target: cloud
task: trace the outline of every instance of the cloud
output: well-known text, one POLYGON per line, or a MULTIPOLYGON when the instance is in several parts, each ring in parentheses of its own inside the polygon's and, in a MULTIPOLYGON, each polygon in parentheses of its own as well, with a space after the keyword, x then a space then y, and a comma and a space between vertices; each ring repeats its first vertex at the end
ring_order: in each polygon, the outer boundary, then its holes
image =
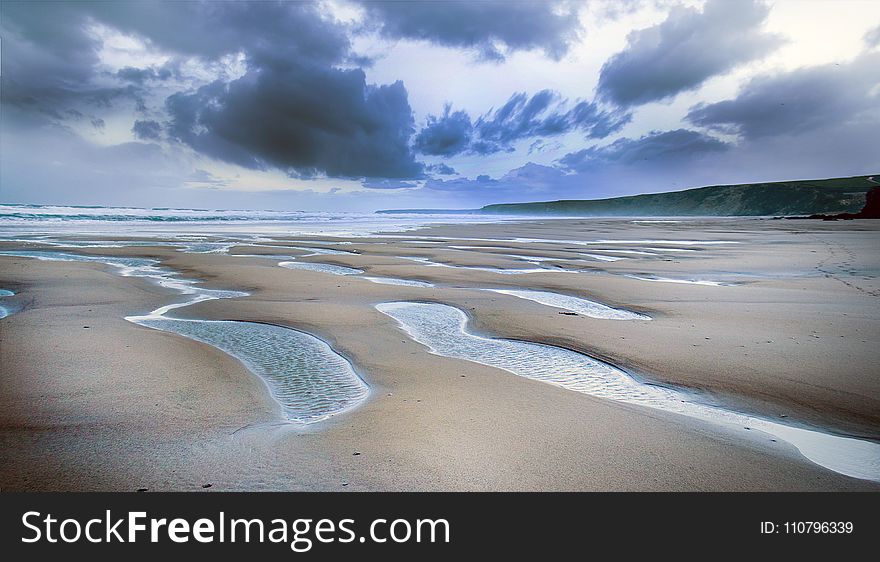
POLYGON ((510 171, 501 178, 501 182, 511 186, 518 187, 527 186, 532 190, 549 191, 556 187, 558 183, 564 181, 565 172, 555 167, 536 164, 536 163, 529 162, 520 167, 510 171))
POLYGON ((391 190, 400 189, 409 189, 418 187, 417 183, 412 181, 398 180, 386 178, 379 179, 373 179, 362 182, 362 186, 371 189, 387 189, 391 190))
POLYGON ((190 187, 205 189, 219 189, 228 185, 228 181, 217 177, 204 169, 196 169, 186 177, 185 184, 190 187))
POLYGON ((502 60, 514 51, 541 49, 549 57, 558 60, 567 53, 570 44, 579 37, 580 27, 577 14, 578 2, 523 0, 512 2, 475 2, 467 0, 448 0, 444 2, 407 2, 375 0, 361 2, 366 12, 368 25, 378 29, 381 35, 394 39, 426 40, 442 46, 474 50, 483 60, 502 60))
POLYGON ((414 146, 417 151, 424 154, 449 157, 460 153, 466 150, 470 142, 473 128, 470 118, 465 111, 459 111, 451 112, 451 107, 447 105, 442 116, 429 116, 426 125, 419 131, 414 140, 414 146))
POLYGON ((123 80, 141 85, 150 81, 159 80, 166 80, 172 77, 173 74, 170 68, 164 67, 158 69, 152 68, 146 68, 124 67, 116 72, 117 77, 123 80))
MULTIPOLYGON (((200 66, 222 66, 230 55, 243 57, 245 67, 233 80, 223 76, 196 89, 174 92, 164 103, 169 119, 168 139, 182 143, 207 156, 253 169, 277 167, 296 177, 421 177, 424 167, 415 160, 409 143, 415 128, 406 90, 401 82, 384 85, 368 85, 361 69, 345 69, 352 56, 346 27, 327 17, 318 3, 282 2, 69 3, 47 11, 32 3, 3 2, 4 57, 3 104, 57 121, 69 118, 68 109, 88 114, 82 107, 87 104, 111 113, 116 99, 125 96, 135 100, 138 112, 148 112, 143 98, 151 82, 169 80, 184 61, 195 60, 200 66), (100 52, 108 33, 122 34, 169 59, 164 65, 126 66, 110 75, 101 61, 100 52)), ((157 140, 161 137, 153 121, 140 121, 131 129, 136 138, 157 140)), ((95 128, 101 128, 101 117, 94 117, 95 128)), ((185 88, 175 83, 164 87, 185 88)))
POLYGON ((132 128, 132 131, 135 137, 141 140, 159 140, 161 137, 161 132, 162 128, 161 124, 153 120, 136 120, 132 128))
POLYGON ((633 106, 669 98, 683 91, 695 89, 712 76, 724 73, 738 65, 763 56, 779 45, 781 41, 777 36, 764 32, 759 28, 769 12, 768 6, 753 0, 734 2, 723 0, 708 0, 701 12, 691 8, 673 7, 665 21, 657 25, 630 33, 626 49, 612 56, 601 69, 597 91, 601 98, 622 106, 633 106))
POLYGON ((870 48, 872 48, 880 46, 880 24, 865 33, 864 37, 864 41, 866 45, 870 48))
POLYGON ((330 63, 347 57, 350 45, 345 28, 324 16, 318 3, 273 1, 257 2, 203 2, 147 2, 127 3, 95 2, 83 4, 88 16, 124 33, 143 38, 153 47, 181 55, 213 60, 239 52, 282 58, 292 57, 309 59, 317 62, 330 63))
POLYGON ((80 97, 88 92, 83 86, 89 83, 97 60, 98 41, 83 32, 84 18, 73 6, 66 4, 54 5, 52 10, 36 9, 34 5, 21 2, 3 2, 0 23, 3 39, 2 101, 4 105, 39 112, 47 108, 62 110, 67 100, 80 97))
POLYGON ((568 154, 561 158, 559 162, 562 167, 570 171, 583 172, 611 165, 625 166, 634 164, 641 166, 651 163, 667 166, 694 159, 702 155, 724 151, 730 148, 729 144, 695 131, 682 129, 662 132, 653 132, 638 139, 623 138, 603 147, 592 147, 568 154))
POLYGON ((585 133, 590 138, 603 138, 621 129, 632 118, 629 114, 615 111, 609 112, 601 109, 594 103, 577 100, 571 108, 569 101, 552 90, 542 90, 530 97, 524 93, 516 93, 502 106, 481 116, 473 123, 465 111, 453 111, 447 105, 442 116, 429 116, 426 126, 420 130, 415 139, 415 150, 425 154, 448 157, 465 152, 472 154, 486 155, 504 151, 513 151, 515 142, 525 139, 557 136, 579 130, 585 133))
POLYGON ((454 194, 456 205, 476 205, 499 202, 552 200, 563 198, 590 198, 698 186, 686 183, 691 178, 699 178, 697 182, 713 176, 712 168, 729 157, 736 150, 735 146, 695 131, 681 129, 668 131, 656 131, 636 139, 623 138, 603 147, 595 146, 567 154, 552 165, 544 165, 530 162, 509 171, 497 179, 479 175, 475 179, 461 178, 450 180, 429 179, 424 186, 429 192, 454 194))
POLYGON ((414 130, 412 112, 402 82, 380 86, 367 85, 363 71, 288 63, 281 66, 265 66, 229 83, 215 82, 190 93, 177 93, 167 99, 167 109, 171 117, 169 135, 203 154, 251 169, 279 168, 300 177, 312 177, 324 174, 330 177, 414 178, 421 175, 423 166, 415 161, 408 142, 414 130))
POLYGON ((468 191, 490 189, 500 185, 500 181, 493 179, 487 175, 479 175, 474 179, 462 178, 458 178, 450 180, 434 179, 429 179, 425 184, 426 189, 441 191, 451 191, 449 192, 461 191, 470 192, 468 191))
MULTIPOLYGON (((596 99, 566 98, 551 89, 536 91, 535 81, 554 84, 567 64, 534 70, 542 52, 555 59, 564 56, 580 31, 575 12, 581 4, 532 2, 367 3, 365 22, 343 22, 325 2, 64 2, 47 9, 40 3, 5 0, 0 4, 3 50, 0 174, 4 196, 20 201, 162 205, 346 205, 362 209, 379 200, 417 206, 435 203, 457 207, 500 201, 604 196, 723 182, 873 173, 877 165, 873 141, 880 118, 878 79, 880 30, 865 35, 866 51, 852 61, 753 78, 727 101, 694 106, 675 130, 643 135, 649 125, 634 123, 630 137, 598 147, 588 139, 613 139, 630 119, 633 105, 670 97, 768 52, 777 40, 760 29, 767 11, 763 4, 710 2, 702 9, 675 8, 663 24, 631 34, 628 48, 606 62, 596 99), (469 65, 474 77, 498 77, 474 82, 471 89, 450 88, 452 105, 416 126, 411 106, 437 99, 423 88, 444 89, 436 68, 421 68, 415 58, 439 45, 495 61, 509 56, 509 66, 469 65), (393 47, 388 39, 401 39, 400 68, 379 65, 366 74, 360 69, 369 63, 355 48, 374 54, 393 47), (490 95, 503 102, 485 111, 461 110, 490 95), (252 200, 253 190, 266 187, 289 192, 252 200), (418 98, 394 79, 403 76, 418 83, 418 98), (321 195, 302 195, 310 177, 321 184, 321 195), (344 193, 326 195, 327 190, 342 185, 344 193), (413 51, 412 40, 428 43, 413 51)), ((589 8, 590 17, 617 10, 618 3, 589 8)), ((457 72, 462 57, 452 57, 445 71, 457 72)))
POLYGON ((569 182, 564 171, 552 166, 546 166, 529 162, 508 172, 498 179, 494 179, 486 175, 478 175, 475 179, 461 178, 450 180, 431 179, 426 182, 425 188, 433 191, 456 192, 482 197, 497 198, 502 197, 533 195, 537 196, 542 193, 552 193, 569 182))
POLYGON ((456 175, 457 171, 453 168, 443 163, 434 164, 426 165, 426 170, 432 173, 439 175, 456 175))
POLYGON ((690 109, 686 119, 692 124, 740 136, 746 140, 773 136, 803 133, 862 119, 863 114, 873 112, 875 121, 878 105, 877 88, 880 84, 880 74, 876 73, 880 65, 880 53, 870 52, 861 55, 849 63, 808 67, 781 74, 756 77, 745 84, 735 98, 715 103, 697 105, 690 109))

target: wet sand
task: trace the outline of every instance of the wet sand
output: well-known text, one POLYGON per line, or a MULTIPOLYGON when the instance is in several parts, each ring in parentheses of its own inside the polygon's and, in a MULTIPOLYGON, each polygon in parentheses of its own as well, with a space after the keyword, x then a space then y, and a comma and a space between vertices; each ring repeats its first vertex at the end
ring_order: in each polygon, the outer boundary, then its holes
MULTIPOLYGON (((366 270, 364 275, 428 281, 435 288, 377 284, 356 276, 278 267, 276 259, 179 252, 167 247, 74 248, 75 253, 153 257, 212 288, 248 291, 249 297, 200 303, 178 311, 179 317, 262 322, 297 328, 322 338, 349 360, 372 389, 367 401, 357 409, 305 428, 287 425, 262 382, 236 360, 210 346, 123 320, 181 299, 179 295, 140 279, 120 277, 101 264, 52 262, 0 255, 0 284, 23 309, 0 321, 3 393, 0 401, 1 489, 200 490, 205 483, 224 490, 878 490, 879 484, 842 476, 807 461, 792 446, 756 432, 733 431, 677 415, 590 397, 477 364, 431 354, 373 306, 381 302, 410 300, 449 303, 467 312, 474 330, 496 336, 558 345, 603 359, 639 377, 687 387, 743 411, 808 423, 837 433, 875 439, 880 438, 880 379, 878 375, 880 302, 878 228, 868 221, 837 223, 755 220, 716 220, 679 223, 634 223, 624 220, 555 220, 524 223, 442 226, 392 237, 333 239, 351 245, 313 244, 357 253, 308 256, 301 249, 233 247, 229 254, 272 254, 366 270), (557 308, 478 288, 546 290, 578 296, 651 316, 651 320, 609 320, 560 314, 557 308), (516 237, 534 240, 622 240, 729 241, 737 244, 497 242, 516 237), (720 280, 730 286, 659 283, 625 276, 646 275, 683 280, 720 280), (599 250, 627 259, 607 263, 578 255, 599 250), (490 268, 548 268, 547 272, 505 275, 490 268), (454 245, 505 246, 482 251, 449 249, 454 245), (532 263, 505 254, 561 258, 532 263), (457 267, 433 266, 399 257, 414 256, 457 267), (613 254, 614 249, 658 254, 613 254)), ((273 245, 309 246, 308 237, 277 237, 273 245)), ((20 244, 4 242, 1 249, 21 248, 20 244)))

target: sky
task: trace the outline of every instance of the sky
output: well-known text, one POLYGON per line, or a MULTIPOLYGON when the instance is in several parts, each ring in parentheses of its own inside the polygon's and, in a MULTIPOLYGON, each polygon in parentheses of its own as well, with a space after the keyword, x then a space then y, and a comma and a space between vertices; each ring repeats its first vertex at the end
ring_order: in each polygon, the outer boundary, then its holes
POLYGON ((539 1, 388 1, 328 0, 316 2, 4 2, 0 6, 0 203, 296 210, 367 211, 392 208, 475 208, 490 203, 595 198, 678 190, 706 185, 860 175, 880 171, 880 0, 539 1))

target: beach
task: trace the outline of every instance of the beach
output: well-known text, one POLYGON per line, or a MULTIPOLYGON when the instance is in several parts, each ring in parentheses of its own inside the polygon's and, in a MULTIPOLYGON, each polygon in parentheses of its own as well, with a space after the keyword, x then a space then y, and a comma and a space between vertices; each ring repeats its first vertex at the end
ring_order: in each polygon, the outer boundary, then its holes
POLYGON ((597 397, 467 359, 434 352, 380 307, 384 303, 441 303, 466 313, 466 331, 482 338, 531 342, 573 352, 615 367, 643 387, 669 388, 690 401, 761 420, 876 444, 880 436, 880 285, 879 226, 869 221, 830 222, 762 219, 672 219, 668 221, 621 219, 533 219, 413 226, 386 232, 371 223, 369 232, 297 233, 260 231, 258 236, 216 231, 194 241, 174 230, 91 235, 20 236, 0 240, 0 288, 9 290, 10 315, 0 320, 2 465, 0 479, 2 490, 254 490, 685 491, 880 490, 878 480, 851 477, 810 460, 794 444, 765 431, 630 401, 597 397), (241 361, 213 345, 127 320, 184 300, 181 292, 148 277, 121 274, 101 258, 142 258, 210 290, 239 291, 247 296, 209 298, 168 312, 167 317, 197 321, 229 321, 286 327, 316 337, 346 361, 369 391, 321 420, 293 424, 274 387, 241 361), (2 254, 15 251, 64 253, 96 257, 93 262, 2 254), (535 301, 549 295, 576 297, 562 308, 535 301), (607 319, 607 308, 628 319, 607 319))

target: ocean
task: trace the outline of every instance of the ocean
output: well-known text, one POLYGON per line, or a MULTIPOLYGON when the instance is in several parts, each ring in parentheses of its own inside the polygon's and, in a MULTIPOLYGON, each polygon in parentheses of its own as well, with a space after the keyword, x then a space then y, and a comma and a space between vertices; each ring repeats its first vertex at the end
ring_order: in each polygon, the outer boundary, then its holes
POLYGON ((49 235, 57 236, 85 234, 89 235, 144 236, 166 235, 171 231, 178 233, 229 235, 301 235, 318 234, 326 236, 364 236, 379 232, 400 232, 415 229, 432 224, 499 222, 509 220, 523 220, 522 216, 512 217, 471 214, 379 214, 375 213, 250 210, 224 210, 79 206, 0 204, 0 237, 13 238, 24 236, 49 235))

